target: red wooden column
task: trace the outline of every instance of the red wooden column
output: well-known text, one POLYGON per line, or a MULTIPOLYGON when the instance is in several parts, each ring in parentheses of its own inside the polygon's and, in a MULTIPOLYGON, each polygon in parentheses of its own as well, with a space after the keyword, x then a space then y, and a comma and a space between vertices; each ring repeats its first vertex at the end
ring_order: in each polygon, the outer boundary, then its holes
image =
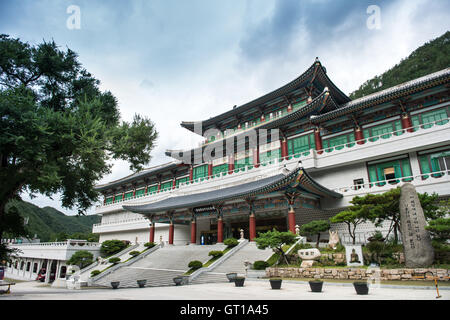
POLYGON ((355 136, 355 140, 358 142, 356 143, 360 145, 365 143, 365 141, 359 141, 357 140, 362 140, 364 139, 364 135, 363 132, 359 126, 357 126, 354 131, 355 136))
POLYGON ((172 189, 175 189, 176 187, 176 179, 174 176, 173 181, 172 189))
POLYGON ((173 217, 171 217, 173 216, 169 217, 170 221, 169 230, 169 244, 172 245, 173 245, 174 235, 174 230, 173 217))
POLYGON ((136 188, 134 188, 133 191, 133 199, 136 195, 136 188))
POLYGON ((401 117, 401 121, 402 129, 407 129, 407 132, 414 132, 414 128, 413 130, 412 125, 413 127, 411 119, 408 113, 403 113, 401 117))
POLYGON ((254 238, 256 238, 256 221, 254 212, 251 212, 249 218, 249 241, 254 241, 254 238))
POLYGON ((103 206, 104 205, 106 205, 106 196, 104 196, 103 206))
POLYGON ((219 215, 218 220, 218 227, 217 225, 218 230, 217 239, 217 243, 223 243, 223 220, 221 215, 219 215))
POLYGON ((112 203, 115 203, 115 193, 113 196, 112 203))
POLYGON ((191 244, 196 244, 196 220, 194 216, 191 220, 191 244))
POLYGON ((288 216, 288 221, 289 231, 290 231, 295 234, 296 234, 295 229, 295 224, 296 226, 295 219, 295 215, 294 204, 296 197, 296 195, 294 194, 286 194, 287 198, 289 207, 288 216))
POLYGON ((320 130, 318 127, 314 129, 314 134, 316 150, 322 150, 317 152, 320 154, 323 153, 322 148, 323 150, 322 144, 322 140, 320 134, 320 130))
POLYGON ((189 167, 189 182, 192 183, 193 179, 193 167, 191 164, 189 167))
POLYGON ((149 242, 154 242, 155 230, 155 224, 153 220, 151 220, 150 233, 149 242))
POLYGON ((211 177, 212 175, 213 170, 213 166, 211 162, 209 165, 208 163, 208 177, 211 177))
POLYGON ((255 168, 259 167, 260 160, 259 157, 259 146, 257 146, 257 147, 253 149, 253 164, 255 168))
POLYGON ((228 173, 230 174, 234 172, 234 154, 232 154, 228 156, 228 173))
POLYGON ((161 183, 159 180, 158 185, 157 193, 158 192, 160 192, 161 188, 161 183))
POLYGON ((280 142, 281 156, 282 160, 283 160, 287 159, 288 155, 287 139, 285 138, 281 138, 280 142))
POLYGON ((148 185, 146 185, 145 190, 145 195, 149 194, 148 193, 148 185))
POLYGON ((125 192, 123 192, 122 195, 122 201, 124 201, 125 197, 125 192))

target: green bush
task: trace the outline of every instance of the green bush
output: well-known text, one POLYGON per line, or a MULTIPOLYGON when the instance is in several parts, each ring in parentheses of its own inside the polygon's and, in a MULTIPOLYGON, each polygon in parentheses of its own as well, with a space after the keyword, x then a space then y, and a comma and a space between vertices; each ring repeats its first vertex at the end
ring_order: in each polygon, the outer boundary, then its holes
POLYGON ((203 265, 202 262, 198 261, 199 260, 196 260, 189 262, 188 267, 194 270, 196 270, 202 268, 203 265))
POLYGON ((93 277, 101 273, 101 271, 97 270, 93 270, 91 273, 91 277, 93 277))
POLYGON ((258 270, 265 270, 268 266, 269 268, 269 263, 268 263, 265 261, 258 260, 253 263, 253 269, 258 270))
POLYGON ((67 265, 76 265, 80 267, 80 269, 82 269, 87 266, 93 263, 93 254, 85 250, 82 250, 75 252, 67 262, 67 265))
POLYGON ((121 259, 117 257, 112 257, 114 258, 111 258, 108 260, 110 264, 111 263, 116 264, 120 262, 121 259))
POLYGON ((145 247, 150 248, 154 247, 156 244, 157 243, 152 242, 148 242, 144 244, 145 247))
POLYGON ((138 251, 131 251, 129 254, 133 257, 134 257, 140 254, 140 252, 138 251))
POLYGON ((106 240, 108 241, 104 241, 101 245, 100 252, 105 256, 110 256, 119 252, 125 248, 127 247, 127 246, 126 242, 119 240, 106 240))
POLYGON ((228 238, 224 240, 224 245, 225 245, 231 248, 237 246, 239 243, 237 239, 233 238, 228 238))
POLYGON ((218 251, 214 250, 212 251, 210 251, 208 255, 213 257, 214 258, 218 258, 222 256, 223 256, 224 253, 222 251, 218 251))

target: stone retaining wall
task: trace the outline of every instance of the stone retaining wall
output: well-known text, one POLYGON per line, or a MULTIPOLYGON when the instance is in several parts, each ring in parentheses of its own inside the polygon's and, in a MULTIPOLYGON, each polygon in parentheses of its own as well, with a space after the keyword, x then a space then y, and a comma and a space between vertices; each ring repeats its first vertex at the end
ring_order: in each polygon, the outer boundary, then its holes
MULTIPOLYGON (((266 277, 300 278, 331 279, 368 280, 375 271, 374 269, 356 268, 266 268, 266 277)), ((412 269, 402 268, 400 269, 381 269, 381 275, 380 280, 433 280, 432 276, 430 272, 440 280, 449 281, 450 271, 449 269, 428 269, 424 268, 420 269, 412 269), (426 276, 426 279, 416 279, 416 277, 422 277, 426 276)))

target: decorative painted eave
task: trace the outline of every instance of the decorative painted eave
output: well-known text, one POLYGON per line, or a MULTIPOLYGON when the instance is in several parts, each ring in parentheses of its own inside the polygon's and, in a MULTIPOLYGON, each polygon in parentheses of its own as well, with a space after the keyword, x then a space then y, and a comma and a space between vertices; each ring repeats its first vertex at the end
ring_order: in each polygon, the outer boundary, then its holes
POLYGON ((317 195, 321 197, 329 197, 338 199, 342 198, 342 194, 338 193, 327 188, 321 185, 314 180, 309 176, 305 170, 300 169, 298 173, 297 177, 294 182, 289 186, 292 188, 297 188, 302 189, 310 193, 317 195))
POLYGON ((114 181, 109 182, 105 184, 97 185, 94 188, 95 190, 100 192, 116 188, 125 184, 152 176, 153 176, 159 173, 166 172, 169 170, 177 168, 181 162, 179 161, 171 161, 171 162, 145 169, 139 172, 135 173, 114 181))
MULTIPOLYGON (((324 110, 335 110, 338 106, 332 97, 327 86, 320 95, 319 95, 309 103, 294 111, 280 118, 260 124, 259 125, 249 129, 249 130, 254 129, 256 130, 261 129, 265 129, 278 128, 286 124, 305 118, 309 118, 310 115, 317 114, 324 110)), ((207 145, 189 150, 166 150, 165 155, 172 157, 175 154, 181 155, 186 152, 191 152, 193 155, 197 149, 199 153, 207 145)), ((216 145, 218 146, 226 141, 227 137, 207 144, 208 148, 212 148, 216 145)), ((235 137, 239 137, 241 135, 245 135, 248 131, 243 131, 235 135, 235 137)))
POLYGON ((269 193, 286 188, 298 187, 305 182, 304 190, 322 196, 338 198, 343 196, 325 188, 314 182, 305 172, 303 168, 298 167, 291 171, 286 168, 280 173, 270 177, 238 185, 217 190, 167 198, 160 201, 147 204, 128 205, 124 205, 122 209, 148 216, 155 214, 165 214, 168 212, 178 210, 218 204, 227 201, 250 198, 260 195, 269 193))
POLYGON ((319 115, 312 120, 313 123, 318 123, 332 119, 370 107, 401 98, 438 85, 446 84, 450 82, 450 67, 442 70, 395 86, 369 95, 356 99, 341 105, 335 110, 319 115))
POLYGON ((350 101, 350 98, 334 85, 334 84, 329 78, 326 73, 326 69, 322 66, 321 62, 316 58, 316 60, 312 66, 308 68, 305 72, 295 79, 287 84, 273 91, 247 103, 221 114, 203 121, 182 121, 181 126, 191 131, 194 131, 194 123, 201 122, 204 128, 213 125, 213 124, 242 113, 276 99, 302 87, 308 80, 311 84, 316 79, 322 83, 324 87, 328 87, 336 102, 340 104, 350 101))

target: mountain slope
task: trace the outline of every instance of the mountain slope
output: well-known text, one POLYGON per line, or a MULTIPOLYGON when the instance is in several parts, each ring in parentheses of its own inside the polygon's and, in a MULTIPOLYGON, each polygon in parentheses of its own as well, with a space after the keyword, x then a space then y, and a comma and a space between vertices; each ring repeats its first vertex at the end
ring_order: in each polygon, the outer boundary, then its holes
POLYGON ((356 90, 349 95, 352 100, 379 91, 386 89, 391 87, 426 75, 450 67, 450 31, 447 31, 445 34, 423 45, 414 51, 405 59, 381 75, 367 81, 356 90))
POLYGON ((41 242, 50 241, 57 233, 65 233, 69 235, 75 233, 92 233, 92 225, 100 222, 101 218, 99 215, 75 216, 68 216, 52 207, 48 207, 40 208, 28 202, 13 200, 8 203, 8 207, 12 205, 16 207, 23 218, 28 219, 28 223, 26 228, 31 236, 37 235, 41 242))

